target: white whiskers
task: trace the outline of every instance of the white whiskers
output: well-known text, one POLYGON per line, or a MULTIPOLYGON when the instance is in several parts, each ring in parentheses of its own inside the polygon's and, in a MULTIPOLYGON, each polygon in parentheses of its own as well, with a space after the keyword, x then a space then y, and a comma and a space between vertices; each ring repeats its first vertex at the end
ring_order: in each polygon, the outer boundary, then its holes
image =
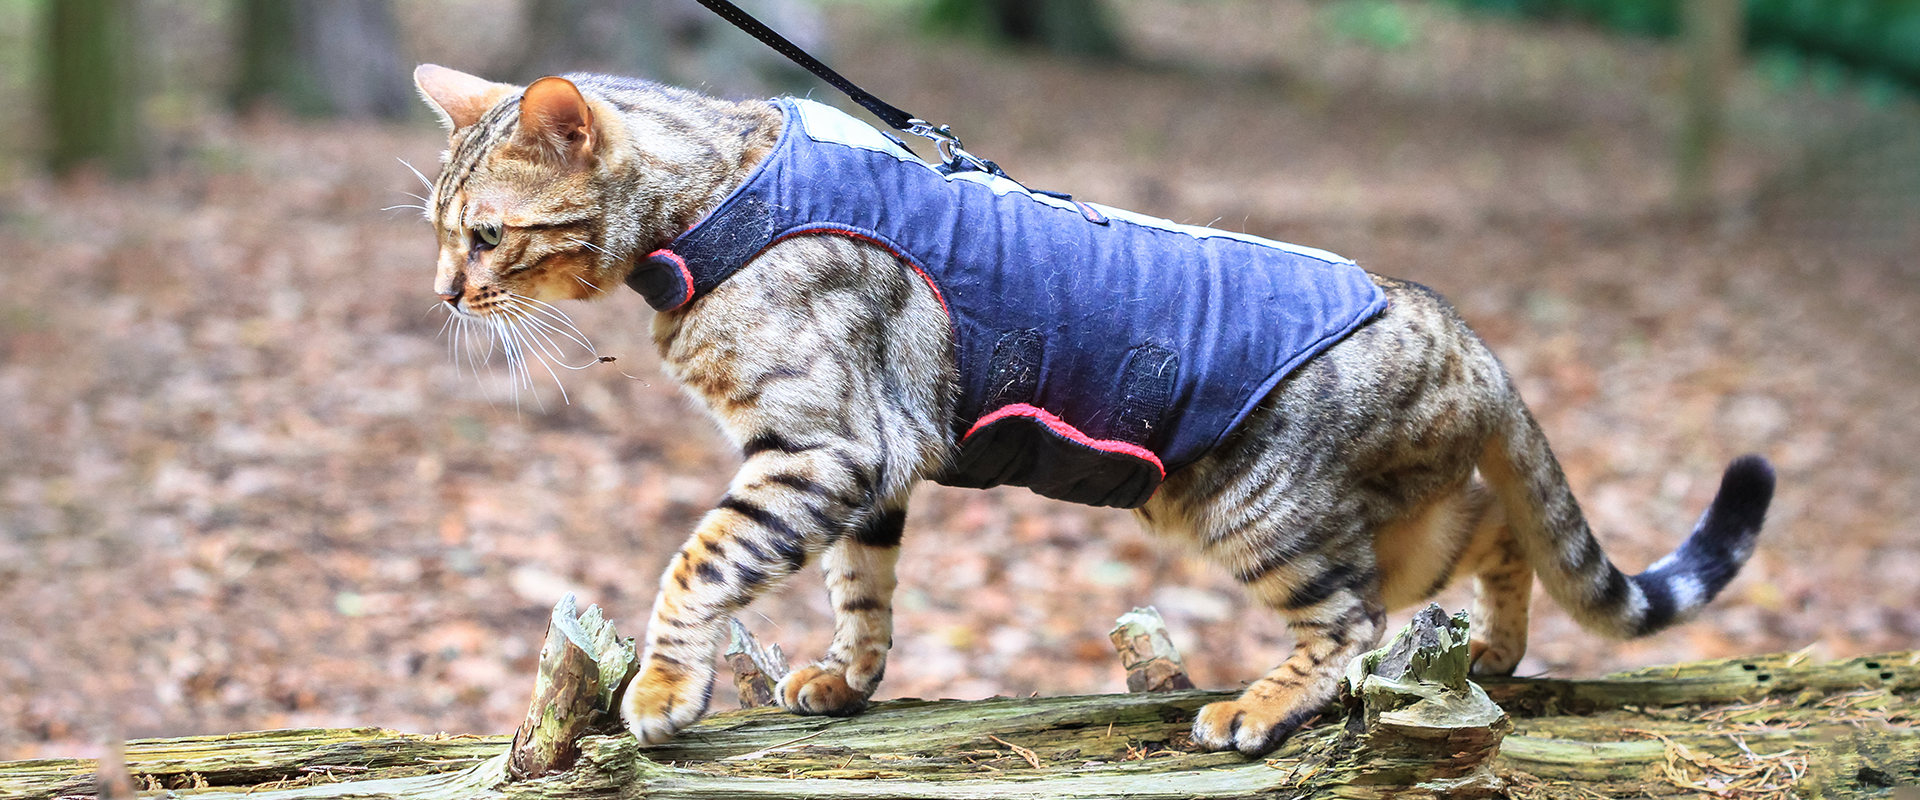
POLYGON ((571 403, 567 391, 554 367, 577 370, 613 360, 598 355, 590 341, 565 312, 541 300, 509 292, 500 302, 500 311, 487 317, 478 317, 452 310, 441 334, 448 337, 449 357, 459 372, 463 352, 467 366, 484 389, 486 382, 481 375, 481 365, 489 365, 496 346, 505 358, 516 409, 520 408, 520 394, 523 389, 533 396, 537 408, 545 410, 534 377, 535 366, 547 373, 560 391, 563 403, 571 403), (584 351, 587 359, 585 364, 573 365, 569 353, 573 347, 584 351), (485 352, 480 352, 479 336, 475 326, 485 331, 485 352))
MULTIPOLYGON (((425 218, 431 221, 433 215, 430 198, 403 191, 402 193, 419 201, 420 205, 404 204, 390 206, 381 210, 388 211, 396 209, 411 208, 420 210, 425 218)), ((416 176, 428 193, 432 195, 434 191, 434 183, 417 169, 403 159, 397 158, 397 160, 405 166, 416 176)))
POLYGON ((427 178, 416 168, 402 158, 397 158, 397 160, 409 169, 420 181, 423 186, 431 193, 434 187, 432 181, 427 178))
POLYGON ((602 247, 587 240, 574 237, 568 237, 569 242, 609 256, 615 256, 612 252, 602 247))

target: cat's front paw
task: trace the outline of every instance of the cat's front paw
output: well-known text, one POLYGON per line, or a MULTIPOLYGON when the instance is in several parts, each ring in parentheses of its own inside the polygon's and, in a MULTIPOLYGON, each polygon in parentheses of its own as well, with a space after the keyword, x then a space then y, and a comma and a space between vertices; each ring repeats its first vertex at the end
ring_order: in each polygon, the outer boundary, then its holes
POLYGON ((1216 751, 1236 750, 1250 757, 1258 757, 1272 751, 1319 712, 1317 707, 1297 710, 1275 703, 1258 703, 1240 699, 1213 703, 1201 708, 1193 724, 1191 737, 1194 742, 1209 750, 1216 751))
POLYGON ((668 741, 680 730, 698 719, 704 712, 707 699, 703 691, 696 700, 686 691, 682 681, 674 681, 653 670, 643 670, 630 683, 621 704, 621 717, 627 729, 643 744, 659 744, 668 741))
POLYGON ((843 674, 828 671, 818 666, 807 666, 794 671, 777 683, 774 692, 776 700, 782 707, 794 713, 805 715, 850 716, 864 710, 867 704, 867 695, 852 688, 843 674))

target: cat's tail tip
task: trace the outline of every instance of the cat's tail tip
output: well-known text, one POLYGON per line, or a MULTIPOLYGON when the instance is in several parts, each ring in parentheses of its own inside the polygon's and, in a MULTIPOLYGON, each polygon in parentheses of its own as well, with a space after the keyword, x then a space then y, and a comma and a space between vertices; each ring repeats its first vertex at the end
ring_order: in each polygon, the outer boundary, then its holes
POLYGON ((1752 453, 1733 460, 1726 469, 1714 499, 1680 548, 1631 578, 1644 594, 1648 603, 1632 635, 1647 635, 1689 618, 1722 591, 1750 557, 1774 493, 1776 480, 1772 465, 1763 457, 1752 453))

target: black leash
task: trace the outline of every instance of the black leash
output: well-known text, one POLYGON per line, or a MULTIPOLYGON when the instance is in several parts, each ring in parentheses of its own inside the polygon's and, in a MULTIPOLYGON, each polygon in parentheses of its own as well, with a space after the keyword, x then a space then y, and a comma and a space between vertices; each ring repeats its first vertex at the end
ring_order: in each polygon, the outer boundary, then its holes
POLYGON ((946 172, 977 170, 1004 177, 1006 173, 995 163, 978 157, 963 149, 960 141, 946 125, 934 125, 881 100, 853 83, 728 0, 697 0, 702 5, 847 95, 892 128, 932 140, 944 161, 940 168, 946 172))

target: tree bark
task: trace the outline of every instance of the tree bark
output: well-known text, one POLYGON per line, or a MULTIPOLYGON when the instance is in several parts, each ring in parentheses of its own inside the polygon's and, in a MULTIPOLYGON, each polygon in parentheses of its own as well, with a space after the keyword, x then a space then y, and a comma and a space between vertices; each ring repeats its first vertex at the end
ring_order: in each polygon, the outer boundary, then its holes
POLYGON ((1742 0, 1682 0, 1682 27, 1686 55, 1685 108, 1679 140, 1676 185, 1678 206, 1682 213, 1702 220, 1712 215, 1717 166, 1725 148, 1728 87, 1737 68, 1742 47, 1744 6, 1742 0))
POLYGON ((241 0, 236 4, 233 29, 237 61, 232 97, 234 107, 246 110, 265 101, 302 115, 359 118, 396 118, 413 111, 415 106, 406 77, 410 73, 399 52, 397 23, 391 0, 241 0))
POLYGON ((44 4, 41 19, 43 39, 46 43, 43 71, 43 98, 48 124, 48 164, 57 174, 66 174, 89 164, 120 176, 138 172, 144 164, 137 126, 138 108, 136 41, 132 35, 134 9, 131 0, 63 0, 44 4))
POLYGON ((632 639, 620 638, 595 605, 579 614, 573 593, 567 593, 554 610, 541 656, 533 694, 525 719, 515 734, 508 758, 508 775, 516 781, 562 773, 574 764, 578 740, 592 731, 604 733, 619 730, 617 697, 639 667, 632 639))

